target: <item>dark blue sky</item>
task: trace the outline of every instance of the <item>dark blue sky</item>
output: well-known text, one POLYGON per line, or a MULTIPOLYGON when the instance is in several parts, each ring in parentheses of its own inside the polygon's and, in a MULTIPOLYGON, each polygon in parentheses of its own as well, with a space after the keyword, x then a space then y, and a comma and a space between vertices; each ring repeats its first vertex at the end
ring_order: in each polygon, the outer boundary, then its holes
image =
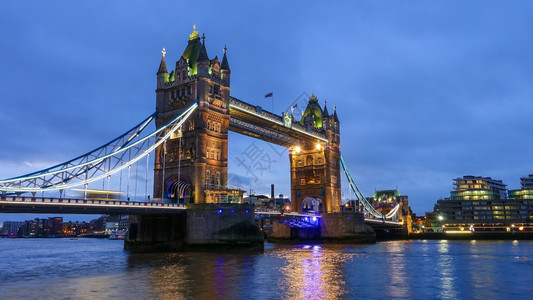
MULTIPOLYGON (((271 102, 263 95, 274 92, 274 112, 281 113, 303 93, 315 92, 321 101, 327 99, 330 112, 335 104, 340 119, 342 154, 362 192, 369 197, 375 189, 398 188, 401 193, 409 196, 411 206, 418 215, 431 210, 437 199, 448 196, 454 178, 469 174, 500 178, 512 189, 519 188, 519 177, 533 173, 530 134, 533 128, 533 2, 527 1, 368 1, 326 3, 238 2, 177 4, 173 1, 154 3, 109 3, 105 1, 87 3, 27 1, 23 4, 2 1, 0 5, 0 125, 3 130, 0 152, 0 178, 10 177, 59 163, 96 147, 117 136, 154 111, 156 74, 163 46, 167 51, 167 62, 170 70, 183 51, 194 23, 205 36, 208 55, 222 57, 222 47, 227 44, 232 80, 232 96, 271 110, 271 102)), ((277 185, 277 193, 289 194, 288 154, 279 148, 235 134, 230 134, 230 174, 241 174, 236 182, 259 193, 268 193, 271 182, 277 185), (256 182, 236 161, 253 142, 265 149, 276 162, 256 182)), ((3 215, 0 221, 14 218, 3 215)))

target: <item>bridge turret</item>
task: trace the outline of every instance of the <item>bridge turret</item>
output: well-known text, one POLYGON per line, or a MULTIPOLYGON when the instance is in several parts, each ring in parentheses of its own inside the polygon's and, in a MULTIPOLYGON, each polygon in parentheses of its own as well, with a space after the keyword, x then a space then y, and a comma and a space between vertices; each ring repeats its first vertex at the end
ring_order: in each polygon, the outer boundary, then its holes
POLYGON ((168 74, 165 58, 166 52, 165 48, 163 48, 162 53, 162 57, 159 68, 157 72, 157 89, 159 89, 164 88, 165 84, 169 82, 169 72, 168 74))
POLYGON ((317 131, 326 136, 327 142, 316 140, 301 141, 300 144, 292 148, 289 152, 291 167, 291 202, 292 210, 297 211, 304 211, 309 210, 327 213, 339 211, 341 203, 340 182, 340 153, 339 136, 334 127, 330 125, 334 117, 329 115, 326 106, 322 109, 318 102, 317 96, 313 93, 299 123, 311 131, 317 131))
POLYGON ((198 100, 200 106, 185 124, 182 131, 171 137, 166 143, 166 150, 162 147, 156 148, 156 153, 154 177, 154 198, 172 198, 189 203, 209 203, 221 201, 217 198, 222 194, 229 195, 240 191, 227 190, 227 174, 229 111, 228 107, 230 90, 229 81, 229 67, 226 56, 222 67, 217 57, 210 60, 207 52, 204 35, 200 36, 194 25, 193 31, 189 36, 186 47, 176 65, 174 78, 169 74, 168 84, 158 85, 156 92, 156 107, 159 113, 156 121, 158 129, 198 100))
POLYGON ((224 84, 228 86, 230 85, 230 74, 231 72, 226 54, 227 50, 226 44, 223 49, 223 57, 221 67, 221 79, 224 84))
POLYGON ((208 76, 209 74, 209 70, 210 62, 205 45, 205 35, 203 35, 202 38, 202 43, 197 61, 197 71, 198 76, 208 76))

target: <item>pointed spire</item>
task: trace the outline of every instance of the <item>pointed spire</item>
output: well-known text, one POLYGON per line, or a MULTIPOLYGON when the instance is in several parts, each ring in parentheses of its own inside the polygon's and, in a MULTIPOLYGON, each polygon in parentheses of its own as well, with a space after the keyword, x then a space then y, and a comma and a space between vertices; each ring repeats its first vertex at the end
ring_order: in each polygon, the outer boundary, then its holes
POLYGON ((328 117, 329 115, 327 108, 327 102, 328 101, 324 100, 324 105, 323 116, 328 117))
POLYGON ((226 44, 223 49, 223 57, 221 67, 222 70, 225 70, 230 71, 230 70, 226 54, 227 49, 226 44))
POLYGON ((162 56, 161 62, 157 73, 157 74, 164 73, 168 73, 166 64, 165 59, 166 51, 164 47, 162 51, 161 50, 162 56))
POLYGON ((333 106, 334 110, 334 121, 338 123, 339 121, 338 116, 337 118, 336 107, 335 105, 333 106))
POLYGON ((205 45, 205 36, 202 37, 202 38, 204 41, 204 42, 201 47, 199 55, 197 60, 200 61, 209 61, 209 60, 206 49, 205 45))

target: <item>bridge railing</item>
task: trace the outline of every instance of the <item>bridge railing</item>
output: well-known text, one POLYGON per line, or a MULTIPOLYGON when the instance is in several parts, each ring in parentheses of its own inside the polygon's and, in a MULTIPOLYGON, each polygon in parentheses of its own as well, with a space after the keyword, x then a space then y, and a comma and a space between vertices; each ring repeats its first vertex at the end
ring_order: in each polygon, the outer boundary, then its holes
POLYGON ((169 203, 147 202, 128 201, 116 200, 103 200, 85 199, 63 198, 35 197, 10 197, 8 196, 0 198, 0 201, 5 202, 32 203, 41 203, 53 205, 56 204, 71 204, 90 205, 94 205, 98 206, 103 205, 123 206, 146 207, 153 207, 182 208, 185 206, 181 204, 169 203))

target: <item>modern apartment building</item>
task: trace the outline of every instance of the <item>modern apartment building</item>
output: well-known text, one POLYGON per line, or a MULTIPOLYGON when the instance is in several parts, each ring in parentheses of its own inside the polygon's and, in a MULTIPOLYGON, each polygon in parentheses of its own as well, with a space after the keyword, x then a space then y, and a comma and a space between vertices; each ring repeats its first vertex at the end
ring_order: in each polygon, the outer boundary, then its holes
POLYGON ((467 175, 461 178, 454 179, 455 190, 451 191, 451 197, 439 200, 435 206, 434 213, 439 217, 441 224, 454 225, 479 224, 510 224, 533 223, 533 186, 529 185, 529 180, 533 180, 533 175, 521 178, 522 189, 518 190, 507 190, 507 186, 500 180, 496 180, 489 177, 484 177, 467 175))

